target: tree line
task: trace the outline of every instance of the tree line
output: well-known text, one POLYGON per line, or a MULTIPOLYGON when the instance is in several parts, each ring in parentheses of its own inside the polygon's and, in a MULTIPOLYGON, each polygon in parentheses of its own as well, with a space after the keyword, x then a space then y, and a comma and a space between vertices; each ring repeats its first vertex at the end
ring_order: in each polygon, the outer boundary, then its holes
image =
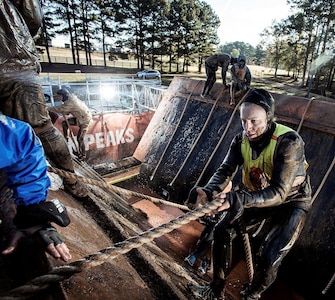
POLYGON ((256 48, 242 41, 220 45, 217 30, 220 25, 220 20, 211 7, 205 1, 197 0, 76 0, 41 0, 44 14, 44 24, 36 45, 44 45, 50 62, 48 46, 51 39, 57 35, 62 34, 69 36, 73 63, 79 65, 79 51, 84 50, 87 65, 92 65, 91 55, 94 44, 99 43, 102 47, 105 66, 111 57, 111 48, 130 49, 136 60, 138 69, 143 69, 147 67, 171 71, 173 65, 178 72, 187 72, 190 65, 195 65, 200 72, 206 58, 213 53, 222 52, 228 53, 235 57, 241 54, 245 55, 250 63, 274 68, 276 77, 278 69, 285 69, 294 80, 302 79, 301 85, 313 84, 312 89, 331 90, 334 79, 335 68, 334 53, 334 21, 335 15, 334 4, 335 0, 286 0, 291 9, 288 17, 279 21, 275 21, 260 34, 260 41, 256 48), (315 64, 321 56, 326 58, 315 64))
POLYGON ((165 0, 53 0, 43 0, 44 24, 40 41, 47 47, 51 38, 62 33, 70 36, 73 64, 79 63, 79 50, 85 50, 87 65, 91 65, 91 52, 93 43, 97 42, 102 45, 105 65, 110 53, 110 43, 115 48, 131 49, 137 61, 138 68, 142 69, 146 66, 162 68, 165 63, 170 71, 174 63, 177 67, 177 72, 186 72, 189 65, 197 63, 201 65, 204 58, 215 51, 215 47, 218 43, 217 30, 220 24, 219 18, 206 2, 197 0, 193 1, 181 0, 171 1, 165 0))
POLYGON ((286 0, 290 7, 291 14, 286 18, 278 22, 275 22, 262 32, 260 45, 267 53, 265 63, 274 67, 277 72, 279 67, 288 71, 295 80, 302 78, 301 86, 309 85, 315 90, 324 94, 326 90, 331 90, 334 79, 335 71, 335 34, 335 0, 286 0))

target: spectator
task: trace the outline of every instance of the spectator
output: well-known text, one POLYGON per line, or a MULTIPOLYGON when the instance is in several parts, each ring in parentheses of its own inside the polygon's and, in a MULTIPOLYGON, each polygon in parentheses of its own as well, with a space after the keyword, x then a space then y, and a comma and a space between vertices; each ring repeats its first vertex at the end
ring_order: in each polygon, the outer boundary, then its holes
POLYGON ((0 114, 0 145, 2 153, 0 157, 0 165, 1 173, 0 180, 0 211, 1 229, 5 236, 9 241, 8 247, 1 254, 6 255, 11 254, 15 249, 20 239, 25 236, 35 235, 44 243, 47 252, 56 258, 60 258, 65 261, 71 259, 71 255, 65 243, 51 223, 52 222, 64 227, 70 223, 65 207, 56 198, 50 201, 46 201, 50 184, 50 180, 47 174, 47 163, 42 145, 40 141, 29 124, 0 114), (5 177, 8 182, 3 182, 5 177))
MULTIPOLYGON (((6 115, 26 122, 30 124, 41 141, 46 154, 58 168, 74 173, 74 167, 72 159, 65 140, 58 130, 53 126, 46 108, 43 89, 40 82, 39 73, 41 70, 36 49, 33 38, 37 33, 41 25, 42 19, 42 13, 39 0, 3 0, 0 5, 1 11, 1 22, 0 27, 1 31, 0 48, 0 111, 6 115)), ((79 197, 83 197, 87 196, 88 191, 84 185, 79 182, 74 178, 64 178, 64 188, 73 195, 79 197)))
POLYGON ((203 98, 208 95, 216 81, 216 72, 218 69, 218 67, 222 67, 221 71, 222 81, 226 88, 227 87, 226 82, 226 73, 228 69, 229 63, 233 63, 234 59, 230 55, 223 53, 225 54, 216 54, 211 56, 206 59, 205 63, 206 75, 207 77, 201 96, 203 98))
POLYGON ((246 65, 246 60, 245 56, 242 55, 238 57, 237 62, 233 64, 230 71, 231 71, 231 78, 232 82, 230 90, 230 105, 235 105, 235 101, 237 97, 241 97, 242 96, 247 92, 250 87, 251 81, 251 73, 249 69, 246 65))
POLYGON ((49 111, 56 113, 61 113, 65 116, 70 114, 73 116, 68 118, 62 122, 63 133, 67 141, 68 140, 69 130, 71 130, 68 125, 74 126, 78 126, 79 130, 77 136, 78 146, 79 150, 78 157, 81 159, 86 159, 86 152, 84 140, 84 137, 88 131, 89 125, 92 119, 92 115, 90 111, 83 101, 80 100, 76 95, 72 94, 66 89, 63 88, 57 91, 58 95, 62 96, 62 100, 63 104, 59 106, 49 107, 49 111))
POLYGON ((243 298, 248 300, 259 299, 264 291, 273 283, 276 278, 279 266, 298 238, 304 225, 307 213, 311 205, 311 188, 306 170, 308 165, 305 159, 304 148, 304 142, 297 132, 286 126, 274 122, 274 99, 268 92, 262 89, 251 89, 245 97, 240 109, 240 116, 242 123, 243 131, 235 136, 221 165, 204 187, 194 187, 189 194, 188 204, 190 208, 198 207, 216 197, 225 198, 225 202, 217 211, 228 210, 227 217, 217 224, 214 231, 213 254, 213 277, 209 286, 204 286, 189 284, 190 288, 195 295, 204 299, 223 299, 226 277, 231 269, 230 256, 232 245, 231 241, 234 232, 239 233, 242 228, 239 224, 251 225, 265 223, 260 229, 255 239, 251 240, 255 258, 255 273, 252 281, 241 293, 243 298), (240 189, 227 193, 221 192, 236 173, 239 167, 242 167, 242 185, 240 189))

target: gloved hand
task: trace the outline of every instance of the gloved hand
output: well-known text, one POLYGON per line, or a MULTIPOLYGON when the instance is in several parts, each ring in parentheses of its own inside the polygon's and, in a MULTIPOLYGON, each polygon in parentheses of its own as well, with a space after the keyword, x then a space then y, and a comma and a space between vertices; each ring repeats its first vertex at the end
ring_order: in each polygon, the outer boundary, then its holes
POLYGON ((60 258, 66 262, 67 261, 72 258, 72 257, 69 250, 61 236, 59 234, 57 230, 53 226, 49 225, 49 226, 44 227, 41 229, 36 233, 37 237, 41 240, 45 247, 47 252, 56 258, 60 258))
MULTIPOLYGON (((237 219, 241 217, 244 211, 244 208, 242 203, 238 196, 238 194, 234 192, 229 192, 225 194, 225 197, 230 206, 228 210, 227 211, 227 215, 226 215, 217 222, 222 224, 222 222, 224 222, 228 224, 230 224, 234 223, 237 219)), ((220 194, 217 195, 220 196, 220 194)))
POLYGON ((56 247, 59 244, 63 243, 64 241, 61 237, 57 231, 53 226, 49 225, 49 226, 44 227, 38 231, 37 230, 37 234, 41 239, 43 243, 46 246, 53 243, 56 247))
POLYGON ((238 90, 243 91, 243 89, 244 85, 242 81, 238 80, 237 84, 238 90))
POLYGON ((243 89, 242 89, 244 92, 248 90, 248 86, 245 84, 243 84, 243 89))
POLYGON ((20 239, 24 237, 31 236, 35 236, 43 245, 46 249, 47 252, 56 258, 60 258, 65 261, 71 259, 71 255, 69 250, 57 231, 53 226, 50 225, 45 227, 40 226, 36 226, 24 229, 17 229, 13 230, 10 237, 10 241, 8 247, 1 254, 6 255, 13 253, 17 246, 20 239))
POLYGON ((189 193, 188 198, 185 203, 185 205, 187 205, 189 209, 194 209, 199 207, 203 205, 210 200, 206 192, 203 188, 196 186, 192 188, 189 193))

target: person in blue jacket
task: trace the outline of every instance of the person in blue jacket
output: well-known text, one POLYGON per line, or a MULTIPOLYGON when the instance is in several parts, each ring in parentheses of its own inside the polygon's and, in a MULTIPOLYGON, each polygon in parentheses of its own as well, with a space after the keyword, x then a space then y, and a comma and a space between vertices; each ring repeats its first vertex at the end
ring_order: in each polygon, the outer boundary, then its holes
POLYGON ((65 261, 71 259, 71 255, 66 245, 55 228, 51 225, 51 221, 63 227, 67 226, 70 222, 66 209, 57 199, 46 201, 50 184, 50 180, 47 174, 47 163, 43 147, 40 141, 29 124, 19 120, 0 114, 0 146, 1 150, 0 161, 0 167, 2 174, 1 178, 7 178, 0 182, 0 216, 2 231, 9 241, 8 246, 1 254, 6 255, 11 254, 15 249, 20 239, 25 236, 36 236, 43 242, 46 247, 46 251, 56 258, 60 258, 65 261))
MULTIPOLYGON (((43 14, 40 1, 36 0, 0 0, 0 83, 0 110, 3 114, 13 118, 21 120, 30 124, 41 141, 46 155, 54 165, 58 168, 68 172, 75 173, 74 162, 65 140, 61 133, 52 124, 46 105, 43 89, 39 75, 41 71, 37 49, 34 40, 42 26, 43 14)), ((63 177, 64 190, 76 197, 82 198, 87 197, 88 191, 85 185, 79 181, 74 177, 63 177)))

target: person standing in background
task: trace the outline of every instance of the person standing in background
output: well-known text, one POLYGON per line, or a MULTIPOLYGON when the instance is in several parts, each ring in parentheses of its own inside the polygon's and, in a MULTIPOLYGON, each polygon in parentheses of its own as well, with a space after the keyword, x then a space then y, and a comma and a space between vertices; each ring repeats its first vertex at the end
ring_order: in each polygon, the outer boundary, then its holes
POLYGON ((206 79, 204 87, 202 92, 200 96, 203 98, 208 95, 216 81, 216 72, 219 66, 221 69, 222 82, 225 86, 225 88, 227 88, 226 79, 226 73, 228 69, 229 64, 230 64, 235 60, 228 54, 224 53, 222 54, 216 54, 209 57, 205 60, 205 67, 207 79, 206 79))

